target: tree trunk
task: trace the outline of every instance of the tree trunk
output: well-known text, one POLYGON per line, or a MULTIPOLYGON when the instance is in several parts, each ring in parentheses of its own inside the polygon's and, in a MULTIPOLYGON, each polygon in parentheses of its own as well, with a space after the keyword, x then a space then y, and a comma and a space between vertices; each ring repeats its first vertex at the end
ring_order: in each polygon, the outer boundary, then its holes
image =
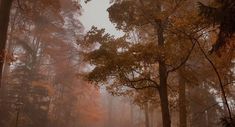
POLYGON ((154 110, 152 106, 150 109, 150 127, 154 127, 154 110))
MULTIPOLYGON (((159 91, 161 106, 162 117, 163 127, 171 127, 171 121, 168 103, 168 99, 167 82, 167 77, 168 77, 166 65, 164 55, 164 53, 163 53, 159 56, 162 57, 158 60, 159 64, 159 72, 160 84, 159 91)), ((156 27, 158 39, 158 45, 160 48, 164 48, 164 35, 163 37, 164 30, 162 21, 160 20, 161 21, 156 21, 156 27)))
POLYGON ((144 104, 145 108, 144 106, 145 110, 144 108, 145 116, 145 127, 150 127, 149 120, 149 106, 147 101, 145 105, 144 104))
POLYGON ((4 63, 5 53, 5 49, 7 38, 7 33, 10 16, 10 11, 13 0, 1 0, 0 3, 0 85, 1 87, 2 76, 2 72, 4 63))
POLYGON ((107 122, 107 127, 113 126, 111 125, 116 123, 112 123, 114 122, 113 119, 113 102, 114 104, 113 99, 111 95, 108 95, 108 119, 106 120, 109 120, 105 122, 107 122))
POLYGON ((182 76, 183 76, 183 72, 182 71, 184 70, 180 69, 178 73, 179 75, 179 120, 180 124, 179 122, 180 126, 178 127, 187 127, 187 117, 186 102, 186 98, 185 94, 186 86, 185 81, 182 76))
POLYGON ((130 103, 130 126, 133 127, 134 125, 134 119, 133 116, 134 118, 133 114, 134 116, 133 112, 134 113, 133 109, 134 111, 134 107, 131 101, 130 103))
MULTIPOLYGON (((171 127, 171 122, 169 109, 168 102, 168 98, 167 85, 166 81, 167 77, 161 74, 160 77, 160 88, 159 92, 160 96, 161 106, 162 117, 163 127, 171 127)), ((160 65, 160 73, 164 73, 162 72, 165 67, 162 65, 160 65)))

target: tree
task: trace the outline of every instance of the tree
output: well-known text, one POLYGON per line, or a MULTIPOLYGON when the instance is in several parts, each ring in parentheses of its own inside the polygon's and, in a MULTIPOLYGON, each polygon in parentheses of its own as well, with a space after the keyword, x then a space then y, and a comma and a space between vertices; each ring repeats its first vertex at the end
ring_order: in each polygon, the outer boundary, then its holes
MULTIPOLYGON (((117 28, 126 32, 127 39, 132 39, 131 32, 136 32, 138 35, 136 41, 130 42, 125 42, 126 38, 120 38, 115 40, 102 32, 95 29, 92 29, 85 40, 85 45, 93 45, 95 48, 95 44, 99 45, 98 48, 93 51, 90 50, 85 53, 87 55, 86 60, 90 62, 96 68, 89 74, 88 79, 97 82, 103 82, 111 77, 117 77, 122 81, 119 86, 127 86, 136 89, 152 88, 158 91, 161 102, 163 125, 165 127, 170 126, 170 121, 168 90, 168 83, 169 73, 177 70, 184 64, 185 64, 194 47, 195 43, 191 43, 190 38, 184 35, 184 33, 196 34, 201 29, 197 19, 194 23, 191 16, 198 17, 194 14, 189 16, 185 22, 182 22, 182 17, 185 16, 185 11, 195 11, 188 6, 184 9, 180 8, 182 4, 190 4, 182 1, 145 1, 139 1, 115 1, 113 5, 108 9, 111 22, 115 23, 117 28), (186 52, 182 52, 181 48, 177 45, 184 45, 181 42, 186 42, 188 46, 186 52), (114 64, 122 67, 117 68, 114 64), (187 29, 182 29, 183 25, 187 29), (125 63, 125 59, 130 62, 125 63), (121 45, 116 42, 122 42, 121 45), (169 2, 173 2, 170 6, 169 2), (118 60, 114 60, 115 56, 118 60), (112 43, 112 47, 109 43, 112 43), (101 62, 102 60, 107 62, 101 62), (116 73, 120 73, 117 76, 116 73), (183 23, 187 24, 182 25, 183 23), (122 44, 126 43, 126 45, 122 44), (176 31, 178 32, 171 32, 176 31)), ((114 91, 122 91, 123 89, 115 87, 114 91)), ((114 84, 119 82, 115 80, 114 84)))
MULTIPOLYGON (((100 30, 93 28, 85 37, 85 41, 81 43, 84 49, 84 54, 85 60, 95 67, 92 71, 88 73, 87 78, 90 81, 95 82, 99 84, 107 84, 108 90, 112 92, 115 91, 121 93, 129 89, 124 87, 129 87, 137 90, 139 89, 152 88, 158 92, 160 96, 162 112, 163 124, 165 126, 170 126, 170 120, 168 102, 168 97, 166 80, 168 73, 164 64, 158 68, 158 64, 156 64, 156 61, 163 59, 160 54, 161 54, 158 48, 161 48, 161 46, 156 48, 156 44, 150 41, 151 42, 135 43, 126 41, 126 37, 115 39, 104 32, 104 30, 100 30), (92 50, 92 47, 98 47, 96 48, 92 50), (159 71, 159 74, 158 74, 154 71, 159 71), (85 50, 86 45, 88 47, 85 50), (160 81, 158 84, 158 79, 160 81)), ((164 63, 162 60, 160 63, 164 63)))
MULTIPOLYGON (((217 4, 217 7, 207 6, 199 2, 200 13, 206 20, 207 18, 207 22, 209 21, 210 24, 215 24, 219 26, 219 32, 218 37, 215 43, 209 53, 216 52, 218 53, 218 50, 225 46, 229 49, 225 49, 224 53, 231 54, 233 53, 229 51, 231 51, 233 50, 234 46, 233 38, 232 37, 235 31, 235 25, 234 27, 235 19, 235 14, 234 16, 235 9, 235 5, 234 1, 226 0, 217 0, 213 3, 217 4), (232 50, 228 50, 230 49, 228 48, 232 49, 232 50)), ((209 62, 210 62, 214 69, 220 82, 220 85, 223 97, 223 102, 227 105, 225 105, 227 109, 229 117, 228 116, 229 120, 227 122, 229 127, 233 122, 232 114, 226 97, 226 95, 225 90, 222 83, 220 75, 217 70, 215 66, 211 61, 207 58, 209 62)), ((231 62, 231 61, 232 60, 228 61, 231 62)))
POLYGON ((234 48, 234 44, 229 44, 229 42, 234 43, 228 40, 230 39, 235 32, 235 10, 235 2, 230 0, 215 0, 215 5, 216 3, 217 7, 207 6, 199 2, 200 14, 201 15, 211 24, 215 24, 219 26, 219 30, 218 38, 210 51, 212 54, 212 52, 216 52, 221 48, 227 45, 229 45, 226 47, 234 48))
POLYGON ((155 89, 160 96, 163 122, 164 127, 166 126, 170 126, 169 100, 173 100, 170 95, 168 87, 172 87, 174 80, 170 80, 176 75, 175 71, 179 71, 178 76, 179 85, 180 89, 179 94, 180 106, 182 110, 180 113, 182 122, 180 123, 183 127, 187 125, 186 110, 186 89, 185 85, 195 81, 197 83, 201 85, 205 83, 212 85, 217 83, 215 73, 217 64, 213 64, 216 58, 213 58, 213 63, 203 50, 209 48, 205 45, 201 46, 203 42, 208 40, 207 24, 201 21, 196 12, 196 9, 192 5, 195 1, 186 2, 180 1, 158 1, 117 1, 108 9, 111 22, 116 24, 117 29, 123 30, 126 34, 124 37, 116 39, 104 33, 104 30, 99 30, 95 28, 92 28, 85 38, 84 42, 80 43, 82 48, 84 48, 84 58, 89 64, 93 65, 91 70, 87 74, 86 78, 90 81, 100 84, 104 84, 111 93, 125 94, 134 89, 136 91, 148 88, 155 89), (199 71, 209 71, 204 74, 200 72, 200 74, 206 77, 209 73, 214 76, 208 77, 209 81, 198 75, 194 76, 184 76, 192 70, 197 73, 194 66, 199 66, 206 69, 199 71), (208 68, 208 60, 215 70, 212 72, 212 68, 208 68), (137 36, 131 36, 134 32, 137 36), (185 81, 185 77, 190 80, 185 81), (202 61, 198 64, 198 60, 202 61), (196 51, 194 51, 196 46, 197 45, 196 51), (174 4, 169 5, 170 2, 174 4), (186 63, 187 67, 184 66, 186 63))
MULTIPOLYGON (((12 4, 10 20, 10 28, 15 28, 10 30, 9 37, 11 49, 7 49, 15 56, 17 57, 17 61, 12 61, 7 67, 8 70, 6 75, 9 76, 1 90, 2 91, 1 95, 1 119, 0 126, 7 127, 16 122, 20 126, 31 126, 35 127, 40 126, 56 126, 53 116, 56 116, 56 121, 59 125, 57 126, 79 126, 81 123, 78 110, 74 113, 78 106, 82 106, 78 104, 79 99, 78 95, 83 96, 80 91, 79 95, 76 93, 77 89, 83 89, 84 91, 92 91, 90 87, 86 89, 82 86, 86 83, 79 82, 76 77, 77 66, 79 66, 78 56, 76 52, 77 49, 75 44, 77 36, 80 36, 83 31, 83 27, 79 21, 75 18, 80 15, 80 7, 79 3, 66 0, 51 1, 45 0, 36 1, 32 0, 25 1, 19 1, 12 4), (16 120, 15 106, 18 102, 18 99, 21 105, 19 109, 17 108, 18 119, 16 120), (66 4, 61 4, 60 2, 64 2, 66 4)), ((93 94, 97 90, 93 90, 93 94)))

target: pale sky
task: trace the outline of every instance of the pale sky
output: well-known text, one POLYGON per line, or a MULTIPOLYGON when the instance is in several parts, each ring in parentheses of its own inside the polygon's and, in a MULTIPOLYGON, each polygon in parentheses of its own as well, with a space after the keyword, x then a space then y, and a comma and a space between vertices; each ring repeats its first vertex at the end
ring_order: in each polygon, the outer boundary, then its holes
POLYGON ((87 3, 86 5, 83 0, 81 2, 83 10, 82 17, 81 15, 80 20, 84 26, 86 31, 90 30, 91 26, 93 26, 93 25, 99 28, 105 28, 106 32, 111 34, 112 35, 116 35, 114 36, 118 37, 122 35, 124 34, 120 31, 118 31, 116 30, 114 25, 110 22, 109 17, 107 10, 107 8, 110 6, 109 1, 111 0, 92 0, 92 1, 87 3))

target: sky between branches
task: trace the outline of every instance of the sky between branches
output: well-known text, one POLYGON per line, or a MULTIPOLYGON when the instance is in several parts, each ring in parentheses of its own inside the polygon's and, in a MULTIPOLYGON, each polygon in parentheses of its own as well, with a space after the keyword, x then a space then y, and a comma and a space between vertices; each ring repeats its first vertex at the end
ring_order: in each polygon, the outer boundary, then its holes
POLYGON ((112 34, 110 35, 114 35, 117 37, 121 36, 124 34, 120 31, 117 31, 115 28, 114 24, 111 23, 109 19, 109 15, 108 14, 107 9, 110 5, 109 0, 92 0, 92 1, 87 3, 86 5, 84 2, 84 0, 82 0, 81 3, 83 10, 82 15, 80 18, 81 21, 85 28, 85 31, 89 31, 90 29, 93 25, 99 28, 105 28, 106 32, 112 34))

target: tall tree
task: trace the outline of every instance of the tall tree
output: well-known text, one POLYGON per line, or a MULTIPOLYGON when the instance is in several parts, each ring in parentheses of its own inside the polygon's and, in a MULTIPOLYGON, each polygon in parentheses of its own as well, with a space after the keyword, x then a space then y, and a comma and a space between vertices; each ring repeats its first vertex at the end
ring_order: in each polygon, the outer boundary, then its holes
MULTIPOLYGON (((140 1, 117 1, 108 9, 111 22, 115 23, 117 28, 126 32, 128 37, 133 38, 129 36, 131 32, 141 33, 137 37, 139 41, 131 42, 125 41, 126 38, 120 38, 115 40, 111 37, 102 31, 97 31, 96 29, 92 29, 88 34, 87 38, 85 38, 85 45, 94 45, 99 42, 100 47, 89 53, 85 53, 87 57, 86 60, 95 66, 95 69, 89 74, 88 78, 93 81, 98 82, 102 82, 116 76, 121 82, 115 80, 113 84, 118 83, 136 89, 152 88, 156 90, 159 95, 162 113, 163 127, 171 127, 171 121, 169 108, 168 87, 168 81, 169 73, 177 70, 185 63, 195 44, 192 44, 190 40, 185 42, 189 43, 189 48, 183 53, 178 55, 176 59, 172 58, 179 47, 175 46, 184 40, 177 39, 183 34, 171 33, 171 30, 177 29, 182 23, 174 22, 180 19, 181 14, 183 15, 184 11, 190 8, 186 8, 181 12, 178 10, 185 1, 154 1, 150 0, 146 1, 138 0, 140 1), (128 59, 128 64, 124 61, 128 59), (169 48, 172 50, 165 50, 169 48), (110 45, 111 41, 113 46, 110 45), (103 75, 98 76, 100 73, 103 75), (111 50, 114 53, 110 53, 111 50), (116 66, 113 65, 115 62, 116 66), (174 4, 169 4, 171 2, 174 4), (101 62, 103 60, 106 62, 101 62)), ((189 29, 180 29, 184 32, 188 32, 193 33, 194 25, 189 23, 187 27, 189 29)), ((115 89, 120 91, 123 89, 115 89)))

